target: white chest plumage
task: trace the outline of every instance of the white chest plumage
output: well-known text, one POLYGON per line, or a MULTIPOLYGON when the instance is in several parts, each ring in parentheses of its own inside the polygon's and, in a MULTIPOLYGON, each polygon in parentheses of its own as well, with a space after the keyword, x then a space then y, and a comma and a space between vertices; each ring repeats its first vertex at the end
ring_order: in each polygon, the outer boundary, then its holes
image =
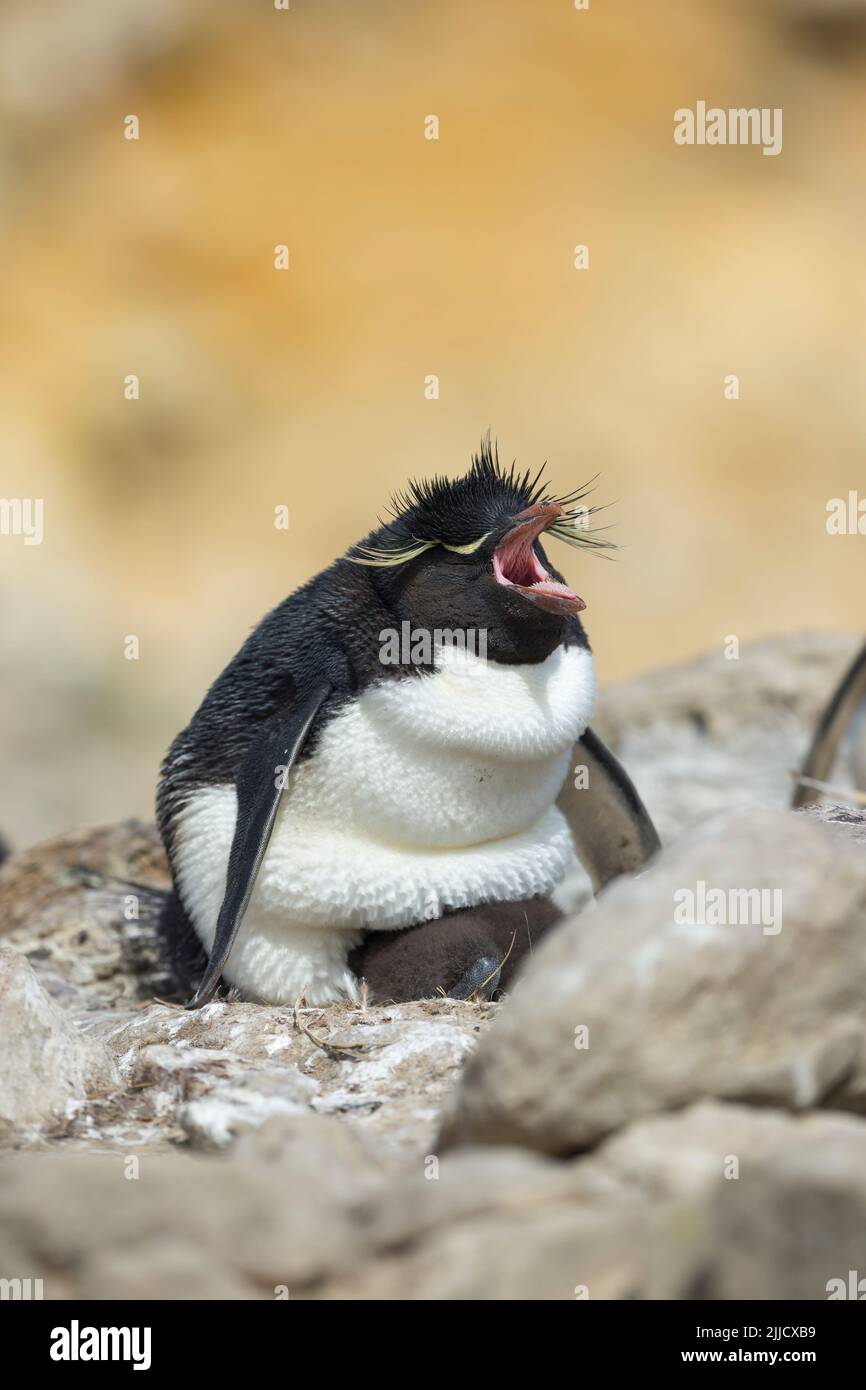
MULTIPOLYGON (((432 675, 385 680, 369 688, 324 726, 315 753, 292 774, 226 976, 246 992, 262 998, 291 1002, 305 985, 312 1003, 352 992, 344 957, 361 929, 393 929, 440 916, 448 909, 548 894, 563 875, 572 854, 571 835, 554 802, 568 769, 573 744, 589 722, 595 687, 592 658, 585 649, 559 649, 535 666, 501 666, 455 648, 445 648, 432 675)), ((179 814, 175 829, 175 866, 183 902, 204 945, 210 947, 224 888, 237 807, 233 785, 201 788, 179 814)))

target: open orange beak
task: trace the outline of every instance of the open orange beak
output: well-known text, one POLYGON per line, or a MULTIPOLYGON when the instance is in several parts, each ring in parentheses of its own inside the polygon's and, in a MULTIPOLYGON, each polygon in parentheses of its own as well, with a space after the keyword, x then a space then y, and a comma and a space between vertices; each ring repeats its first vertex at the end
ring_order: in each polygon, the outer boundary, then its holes
POLYGON ((537 606, 549 612, 560 614, 578 613, 587 607, 585 602, 565 585, 551 578, 539 559, 534 544, 541 533, 565 515, 564 510, 557 502, 540 502, 529 507, 514 517, 512 525, 494 552, 493 561, 494 576, 498 583, 516 590, 537 606))

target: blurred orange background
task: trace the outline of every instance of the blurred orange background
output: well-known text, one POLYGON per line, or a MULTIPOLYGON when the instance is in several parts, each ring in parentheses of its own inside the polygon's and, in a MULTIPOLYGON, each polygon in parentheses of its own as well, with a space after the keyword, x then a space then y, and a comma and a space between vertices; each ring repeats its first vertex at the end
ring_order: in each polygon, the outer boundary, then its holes
POLYGON ((604 682, 772 631, 864 627, 864 537, 827 535, 826 501, 866 485, 864 295, 866 6, 817 0, 655 0, 573 7, 572 0, 292 1, 290 10, 218 0, 72 0, 35 6, 7 1, 0 9, 0 161, 3 313, 0 328, 3 496, 44 498, 44 544, 0 536, 2 645, 0 830, 17 845, 54 831, 132 813, 149 816, 159 759, 214 677, 265 611, 361 535, 407 476, 461 471, 488 426, 506 459, 548 468, 559 491, 601 472, 595 500, 612 502, 621 552, 613 565, 551 545, 556 561, 587 602, 586 622, 604 682), (752 147, 680 147, 673 142, 673 112, 696 105, 782 107, 784 147, 775 159, 752 147), (290 270, 274 269, 274 246, 289 246, 290 270), (574 269, 575 245, 589 246, 590 269, 574 269), (740 400, 725 399, 726 374, 739 375, 740 400), (123 138, 126 115, 139 116, 140 139, 123 138), (140 400, 125 399, 124 378, 140 377, 140 400), (439 141, 424 139, 426 116, 439 117, 439 141), (289 531, 274 529, 276 506, 289 507, 289 531), (124 658, 126 635, 139 637, 140 659, 124 658), (439 376, 440 399, 425 399, 427 375, 439 376))

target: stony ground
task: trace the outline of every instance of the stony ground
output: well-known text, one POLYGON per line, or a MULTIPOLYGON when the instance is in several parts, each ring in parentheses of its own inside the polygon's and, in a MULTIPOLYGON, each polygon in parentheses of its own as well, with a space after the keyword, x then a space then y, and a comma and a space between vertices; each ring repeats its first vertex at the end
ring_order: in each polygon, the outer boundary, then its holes
MULTIPOLYGON (((712 657, 604 693, 597 724, 633 773, 667 845, 648 872, 618 884, 543 943, 509 1000, 485 1005, 438 1000, 386 1008, 277 1009, 224 1000, 192 1014, 171 999, 153 942, 153 896, 167 881, 154 830, 134 822, 72 835, 14 856, 0 869, 0 1223, 0 1277, 42 1277, 47 1297, 406 1298, 827 1298, 830 1282, 866 1265, 866 823, 849 808, 793 816, 784 809, 815 716, 858 643, 826 636, 758 644, 734 662, 712 657), (674 895, 701 880, 722 890, 780 892, 781 924, 677 926, 674 895)), ((576 871, 563 896, 581 902, 584 882, 576 871)))

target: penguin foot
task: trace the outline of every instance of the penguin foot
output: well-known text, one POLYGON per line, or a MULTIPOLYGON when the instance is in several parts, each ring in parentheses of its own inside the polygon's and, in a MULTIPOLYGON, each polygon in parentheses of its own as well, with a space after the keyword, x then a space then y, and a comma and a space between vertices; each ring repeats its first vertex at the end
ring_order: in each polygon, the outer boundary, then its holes
POLYGON ((502 960, 489 954, 478 958, 450 991, 448 997, 459 1000, 469 999, 476 995, 486 1001, 491 1000, 500 983, 502 960))
POLYGON ((356 977, 348 968, 335 979, 326 980, 320 979, 304 985, 301 991, 300 997, 304 1004, 312 1008, 325 1007, 329 1005, 350 1003, 356 1005, 360 1002, 361 995, 356 977))

